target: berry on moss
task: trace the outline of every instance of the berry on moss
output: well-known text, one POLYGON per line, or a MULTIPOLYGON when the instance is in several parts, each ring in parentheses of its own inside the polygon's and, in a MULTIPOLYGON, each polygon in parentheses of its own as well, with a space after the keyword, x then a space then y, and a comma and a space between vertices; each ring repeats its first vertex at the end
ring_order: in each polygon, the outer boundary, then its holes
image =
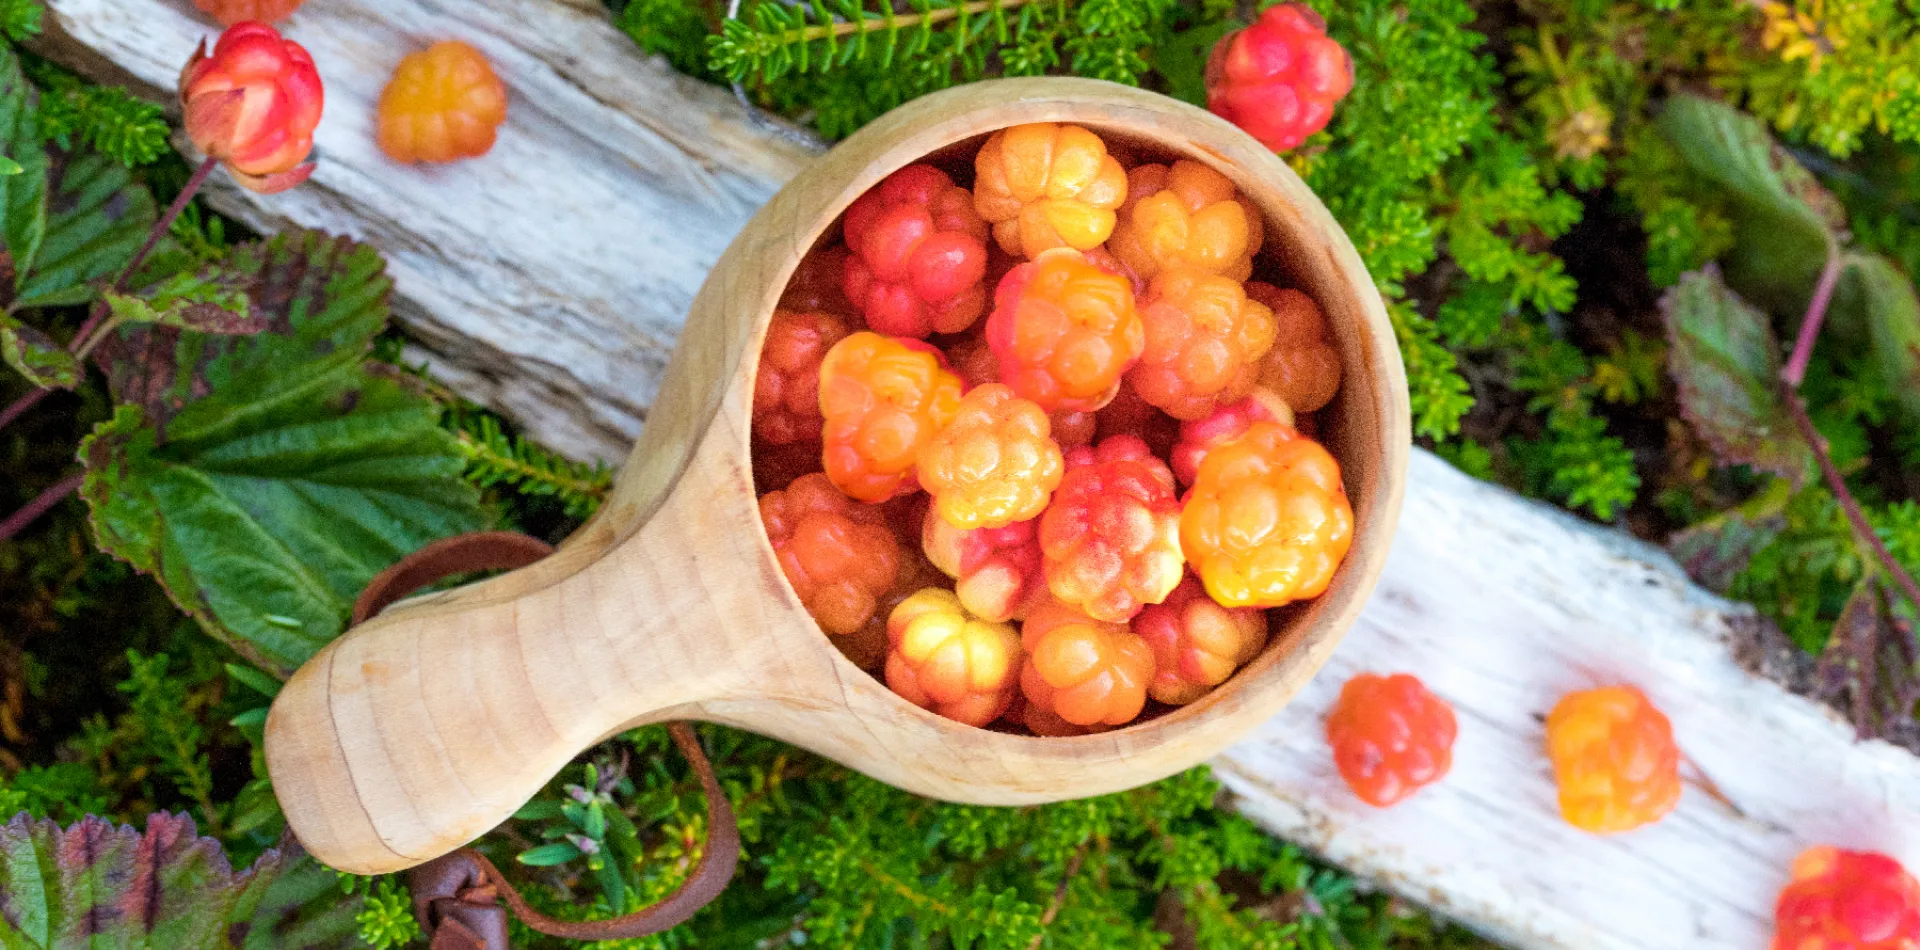
POLYGON ((1239 126, 1268 147, 1280 152, 1292 149, 1329 124, 1335 105, 1350 92, 1354 80, 1352 61, 1340 44, 1327 36, 1324 20, 1304 3, 1286 3, 1267 8, 1252 26, 1224 37, 1214 49, 1206 70, 1208 109, 1239 126))

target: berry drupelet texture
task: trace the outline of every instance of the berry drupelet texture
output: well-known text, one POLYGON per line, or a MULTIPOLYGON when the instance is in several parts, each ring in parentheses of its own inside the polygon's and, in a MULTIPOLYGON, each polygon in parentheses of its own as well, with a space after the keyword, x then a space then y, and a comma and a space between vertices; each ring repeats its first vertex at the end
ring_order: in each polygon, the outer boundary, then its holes
POLYGON ((1147 686, 1155 674, 1152 648, 1122 623, 1105 622, 1089 617, 1068 605, 1050 601, 1035 608, 1022 626, 1021 638, 1028 655, 1020 674, 1020 688, 1027 702, 1075 727, 1122 726, 1138 717, 1145 704, 1147 686))
POLYGON ((918 489, 914 471, 918 454, 954 416, 960 405, 962 384, 932 347, 914 340, 898 340, 863 330, 846 337, 828 351, 820 370, 820 402, 823 419, 823 467, 835 486, 851 497, 870 502, 881 502, 901 493, 918 489))
POLYGON ((1546 724, 1547 747, 1558 785, 1562 817, 1579 829, 1601 834, 1623 832, 1660 820, 1676 806, 1680 798, 1679 753, 1669 721, 1638 688, 1622 685, 1575 692, 1563 697, 1549 715, 1546 724))
POLYGON ((1231 442, 1243 436, 1256 422, 1273 422, 1292 427, 1296 418, 1285 402, 1269 390, 1257 387, 1247 398, 1220 406, 1206 417, 1180 423, 1179 436, 1169 455, 1170 466, 1180 484, 1191 485, 1196 478, 1200 464, 1211 449, 1231 442))
POLYGON ((1342 778, 1358 797, 1375 807, 1388 807, 1444 777, 1450 769, 1452 748, 1458 729, 1452 706, 1426 688, 1419 679, 1407 673, 1385 675, 1359 674, 1345 684, 1326 722, 1327 739, 1342 778))
POLYGON ((1791 865, 1789 882, 1776 902, 1776 930, 1771 950, 1912 950, 1920 945, 1920 882, 1894 859, 1879 853, 1841 850, 1830 846, 1816 846, 1800 854, 1791 865))
POLYGON ((1040 516, 1064 471, 1061 449, 1052 439, 1050 418, 1037 404, 1017 396, 1006 385, 991 383, 972 388, 962 399, 955 417, 921 449, 918 461, 919 482, 933 498, 934 511, 957 529, 998 528, 1040 516))
POLYGON ((1208 452, 1201 463, 1181 516, 1181 543, 1212 597, 1223 605, 1239 607, 1276 607, 1323 593, 1353 542, 1353 516, 1336 461, 1317 443, 1274 421, 1253 424, 1242 437, 1208 452))
POLYGON ((951 591, 929 587, 912 594, 891 611, 887 626, 889 646, 885 675, 889 687, 910 702, 953 720, 982 727, 1000 716, 1013 701, 1022 651, 1020 636, 1011 625, 983 620, 970 614, 951 591))
POLYGON ((1280 288, 1259 282, 1249 282, 1246 286, 1247 296, 1269 307, 1275 318, 1275 337, 1259 371, 1260 384, 1276 393, 1298 414, 1316 412, 1329 403, 1340 388, 1343 373, 1339 355, 1331 343, 1324 313, 1311 297, 1297 290, 1280 288))
POLYGON ((915 164, 899 170, 854 202, 847 212, 843 231, 850 254, 846 262, 843 289, 873 330, 890 335, 923 338, 933 333, 956 333, 972 325, 985 311, 988 293, 982 282, 986 272, 986 225, 975 212, 969 191, 955 185, 947 174, 929 165, 915 164))
POLYGON ((823 423, 819 397, 820 366, 827 352, 851 331, 842 319, 822 312, 799 312, 778 310, 772 318, 756 372, 752 420, 753 434, 771 446, 820 441, 823 423))
POLYGON ((1023 521, 996 528, 961 529, 955 527, 931 510, 924 523, 922 548, 929 562, 955 581, 955 591, 964 607, 984 619, 1001 622, 1023 618, 1032 605, 1047 596, 1036 520, 1023 521))
POLYGON ((987 322, 987 341, 999 364, 999 378, 1018 394, 1047 410, 1094 411, 1106 405, 1117 394, 1123 376, 1145 349, 1145 333, 1129 279, 1097 267, 1076 250, 1052 249, 1011 271, 996 290, 995 307, 987 322))
POLYGON ((1055 598, 1099 620, 1124 623, 1147 605, 1163 601, 1181 580, 1185 563, 1179 539, 1180 506, 1171 472, 1138 437, 1115 436, 1094 447, 1076 447, 1067 454, 1068 470, 1038 526, 1048 588, 1055 598))
POLYGON ((1124 203, 1127 191, 1126 173, 1098 136, 1079 126, 1036 123, 995 132, 977 153, 974 207, 991 226, 996 243, 1008 254, 1031 258, 1050 248, 1071 247, 1085 252, 1105 242, 1114 229, 1117 209, 1124 203))
POLYGON ((1291 150, 1327 125, 1338 102, 1353 88, 1352 61, 1340 44, 1327 36, 1322 17, 1302 3, 1287 3, 1267 8, 1253 25, 1219 41, 1205 70, 1209 109, 1237 125, 1276 152, 1291 150))
POLYGON ((507 90, 483 54, 461 41, 443 41, 403 59, 378 102, 377 141, 382 150, 395 161, 443 163, 482 156, 493 148, 498 127, 506 120, 508 105, 507 90))
POLYGON ((903 553, 882 509, 849 499, 835 488, 822 473, 803 475, 783 490, 768 493, 759 500, 760 516, 782 570, 812 617, 831 635, 854 634, 875 615, 883 595, 894 585, 903 553))
POLYGON ((1238 280, 1189 269, 1165 269, 1155 276, 1138 304, 1146 340, 1140 361, 1127 374, 1127 382, 1147 402, 1179 420, 1204 418, 1221 404, 1242 399, 1253 390, 1263 359, 1274 342, 1275 318, 1269 307, 1248 298, 1238 280))
POLYGON ((1167 268, 1189 269, 1245 281, 1252 273, 1253 257, 1263 244, 1264 229, 1260 217, 1225 176, 1200 163, 1183 159, 1169 165, 1153 164, 1137 166, 1128 175, 1128 194, 1107 247, 1136 278, 1148 281, 1167 268))
POLYGON ((1238 669, 1258 655, 1268 641, 1268 627, 1263 610, 1223 607, 1209 599, 1199 581, 1188 575, 1163 603, 1146 607, 1132 622, 1131 629, 1148 643, 1155 656, 1155 675, 1148 688, 1154 700, 1174 706, 1193 702, 1229 678, 1238 669))

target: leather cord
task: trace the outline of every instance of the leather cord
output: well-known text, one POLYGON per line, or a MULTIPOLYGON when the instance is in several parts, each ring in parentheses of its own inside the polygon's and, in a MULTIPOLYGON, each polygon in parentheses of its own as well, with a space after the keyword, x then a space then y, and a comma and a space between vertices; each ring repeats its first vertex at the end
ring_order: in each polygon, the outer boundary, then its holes
MULTIPOLYGON (((683 722, 668 723, 670 735, 701 781, 708 805, 708 839, 701 857, 678 890, 645 909, 606 921, 563 921, 533 909, 489 859, 469 846, 412 869, 408 875, 415 913, 434 950, 509 950, 508 911, 535 931, 564 939, 596 941, 632 938, 656 933, 681 924, 723 892, 737 867, 740 845, 736 820, 725 793, 691 726, 683 722)), ((469 572, 523 568, 551 554, 554 548, 539 539, 513 532, 486 532, 456 536, 426 546, 376 576, 363 590, 354 607, 353 623, 361 624, 395 602, 439 580, 469 572)))

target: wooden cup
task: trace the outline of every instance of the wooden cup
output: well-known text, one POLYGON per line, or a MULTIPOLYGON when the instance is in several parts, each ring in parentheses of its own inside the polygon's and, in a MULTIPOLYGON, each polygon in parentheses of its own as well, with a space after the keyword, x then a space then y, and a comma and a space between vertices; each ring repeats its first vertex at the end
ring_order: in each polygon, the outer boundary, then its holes
POLYGON ((580 751, 635 725, 682 718, 724 723, 777 737, 919 794, 962 802, 1013 805, 1096 795, 1148 783, 1199 763, 1280 709, 1320 666, 1352 623, 1380 574, 1400 507, 1410 441, 1407 382, 1382 300, 1347 237, 1282 159, 1212 114, 1156 94, 1090 79, 1044 78, 982 82, 924 97, 875 121, 805 170, 773 198, 733 241, 696 298, 644 433, 601 512, 544 562, 484 582, 405 602, 341 637, 303 665, 276 699, 266 726, 266 756, 275 790, 293 830, 316 857, 341 870, 372 875, 426 862, 478 837, 511 815, 580 751), (797 264, 856 198, 892 171, 927 156, 964 156, 993 130, 1029 122, 1076 122, 1149 159, 1196 159, 1226 174, 1266 215, 1266 246, 1257 272, 1307 290, 1328 313, 1346 379, 1338 399, 1320 414, 1323 438, 1342 465, 1356 520, 1352 552, 1323 596, 1275 613, 1273 642, 1257 660, 1198 702, 1116 731, 1076 738, 1040 738, 971 728, 918 709, 848 662, 810 619, 781 573, 760 523, 749 461, 750 408, 758 352, 776 302, 797 264))

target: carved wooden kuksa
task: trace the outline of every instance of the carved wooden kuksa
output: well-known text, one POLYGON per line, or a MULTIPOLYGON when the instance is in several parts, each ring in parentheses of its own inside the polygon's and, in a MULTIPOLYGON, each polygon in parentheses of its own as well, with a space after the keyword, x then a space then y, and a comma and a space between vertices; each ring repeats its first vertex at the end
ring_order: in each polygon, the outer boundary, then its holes
POLYGON ((267 724, 266 754, 275 790, 299 840, 326 864, 357 873, 390 872, 432 859, 484 833, 509 816, 582 749, 636 724, 695 718, 738 726, 798 744, 913 792, 951 800, 998 804, 1033 803, 1105 793, 1152 781, 1201 762, 1279 710, 1321 665, 1359 613, 1382 568, 1401 502, 1410 438, 1405 375, 1381 299, 1350 243, 1316 198, 1275 154, 1207 112, 1151 93, 1089 80, 1047 78, 983 82, 923 98, 871 124, 798 175, 735 238, 696 299, 644 433, 602 511, 546 561, 484 582, 403 603, 343 636, 308 662, 278 696, 267 724), (1259 270, 1309 292, 1326 310, 1343 359, 1345 387, 1320 418, 1326 443, 1342 464, 1356 520, 1352 553, 1325 595, 1279 614, 1274 641, 1260 658, 1200 702, 1114 732, 1075 738, 1026 737, 963 726, 911 706, 843 658, 808 617, 780 571, 760 525, 749 465, 749 414, 757 351, 778 297, 792 270, 855 198, 892 171, 929 155, 955 157, 997 128, 1035 121, 1077 122, 1150 158, 1190 157, 1224 172, 1263 212, 1269 227, 1259 270))

